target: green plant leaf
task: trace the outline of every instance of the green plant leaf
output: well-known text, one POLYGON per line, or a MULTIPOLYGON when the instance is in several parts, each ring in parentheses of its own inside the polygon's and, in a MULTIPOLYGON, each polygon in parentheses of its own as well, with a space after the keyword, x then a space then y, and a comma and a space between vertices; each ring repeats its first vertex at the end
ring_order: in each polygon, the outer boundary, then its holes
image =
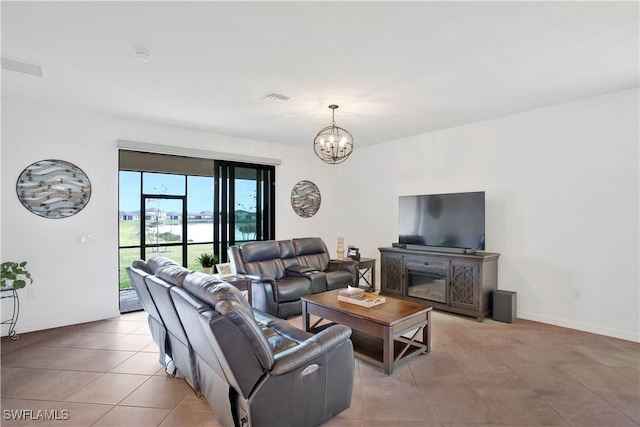
POLYGON ((17 289, 24 288, 27 284, 27 279, 29 284, 34 283, 31 275, 25 268, 27 261, 21 262, 3 262, 0 266, 1 277, 0 278, 0 286, 3 287, 11 286, 17 289))

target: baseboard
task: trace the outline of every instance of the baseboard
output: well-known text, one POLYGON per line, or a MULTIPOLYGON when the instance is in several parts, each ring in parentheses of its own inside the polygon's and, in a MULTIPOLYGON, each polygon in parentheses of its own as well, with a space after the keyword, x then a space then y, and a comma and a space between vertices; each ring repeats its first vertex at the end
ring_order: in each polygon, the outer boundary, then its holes
MULTIPOLYGON (((119 311, 113 311, 109 310, 101 313, 94 313, 90 316, 80 316, 61 319, 57 319, 54 321, 44 321, 32 323, 23 323, 18 317, 18 322, 16 328, 16 333, 20 334, 68 326, 119 317, 120 315, 119 311)), ((8 332, 8 328, 3 325, 2 336, 7 336, 8 332)))
POLYGON ((605 328, 599 326, 572 321, 564 319, 541 315, 533 313, 529 313, 518 310, 517 317, 528 320, 564 327, 611 337, 636 342, 640 342, 640 334, 627 331, 622 331, 613 329, 605 328))

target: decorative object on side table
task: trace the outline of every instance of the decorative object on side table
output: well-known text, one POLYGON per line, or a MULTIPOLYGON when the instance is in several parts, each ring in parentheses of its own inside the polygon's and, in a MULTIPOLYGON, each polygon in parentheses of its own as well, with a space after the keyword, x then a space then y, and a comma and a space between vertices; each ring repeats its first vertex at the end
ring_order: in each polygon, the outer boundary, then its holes
POLYGON ((337 259, 339 260, 343 260, 344 258, 344 238, 342 237, 338 237, 337 240, 337 259))
POLYGON ((233 271, 233 267, 231 263, 223 263, 221 264, 216 264, 216 268, 219 274, 221 279, 222 279, 235 276, 235 272, 233 271))
POLYGON ((208 274, 213 274, 213 268, 215 264, 216 264, 218 260, 216 255, 209 253, 204 253, 195 259, 200 263, 203 273, 208 274))
POLYGON ((314 216, 320 208, 321 200, 320 192, 317 186, 311 181, 304 180, 298 182, 293 188, 291 194, 291 201, 292 207, 296 214, 304 218, 308 218, 314 216))
POLYGON ((34 214, 47 218, 62 218, 74 215, 79 212, 88 204, 91 194, 91 185, 87 176, 80 168, 73 164, 65 161, 49 159, 36 162, 24 169, 18 179, 16 186, 17 195, 23 205, 34 214))
POLYGON ((360 257, 359 248, 353 247, 355 246, 349 246, 347 250, 347 257, 357 261, 361 260, 360 259, 360 257))
POLYGON ((11 298, 13 301, 13 306, 12 315, 10 319, 1 322, 1 324, 9 324, 8 336, 11 340, 15 340, 19 338, 15 330, 19 314, 19 299, 17 289, 24 288, 27 284, 31 284, 33 280, 31 275, 26 268, 27 261, 21 262, 5 262, 1 264, 0 269, 1 272, 0 277, 0 299, 11 298), (11 293, 8 295, 3 295, 7 293, 11 293))

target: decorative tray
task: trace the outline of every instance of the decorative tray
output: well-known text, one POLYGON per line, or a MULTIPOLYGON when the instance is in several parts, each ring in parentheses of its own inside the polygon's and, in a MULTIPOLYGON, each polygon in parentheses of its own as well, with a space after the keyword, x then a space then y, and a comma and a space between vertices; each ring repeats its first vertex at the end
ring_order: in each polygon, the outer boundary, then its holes
POLYGON ((344 302, 361 306, 369 308, 385 303, 385 298, 378 295, 370 294, 365 294, 357 297, 353 297, 338 295, 338 300, 344 302))

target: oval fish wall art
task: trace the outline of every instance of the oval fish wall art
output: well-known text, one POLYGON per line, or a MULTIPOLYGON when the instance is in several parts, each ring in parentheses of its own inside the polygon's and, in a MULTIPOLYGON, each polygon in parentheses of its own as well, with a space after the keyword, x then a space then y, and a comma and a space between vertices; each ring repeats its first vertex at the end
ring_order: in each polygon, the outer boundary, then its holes
POLYGON ((292 207, 296 214, 302 217, 307 218, 311 217, 316 214, 320 207, 321 197, 318 187, 311 181, 304 180, 297 183, 293 188, 291 194, 291 201, 292 207))
POLYGON ((20 174, 16 186, 17 195, 22 204, 30 211, 37 215, 47 218, 62 218, 74 215, 84 208, 89 201, 91 194, 91 185, 87 176, 80 168, 73 164, 62 160, 41 160, 29 166, 20 174))

